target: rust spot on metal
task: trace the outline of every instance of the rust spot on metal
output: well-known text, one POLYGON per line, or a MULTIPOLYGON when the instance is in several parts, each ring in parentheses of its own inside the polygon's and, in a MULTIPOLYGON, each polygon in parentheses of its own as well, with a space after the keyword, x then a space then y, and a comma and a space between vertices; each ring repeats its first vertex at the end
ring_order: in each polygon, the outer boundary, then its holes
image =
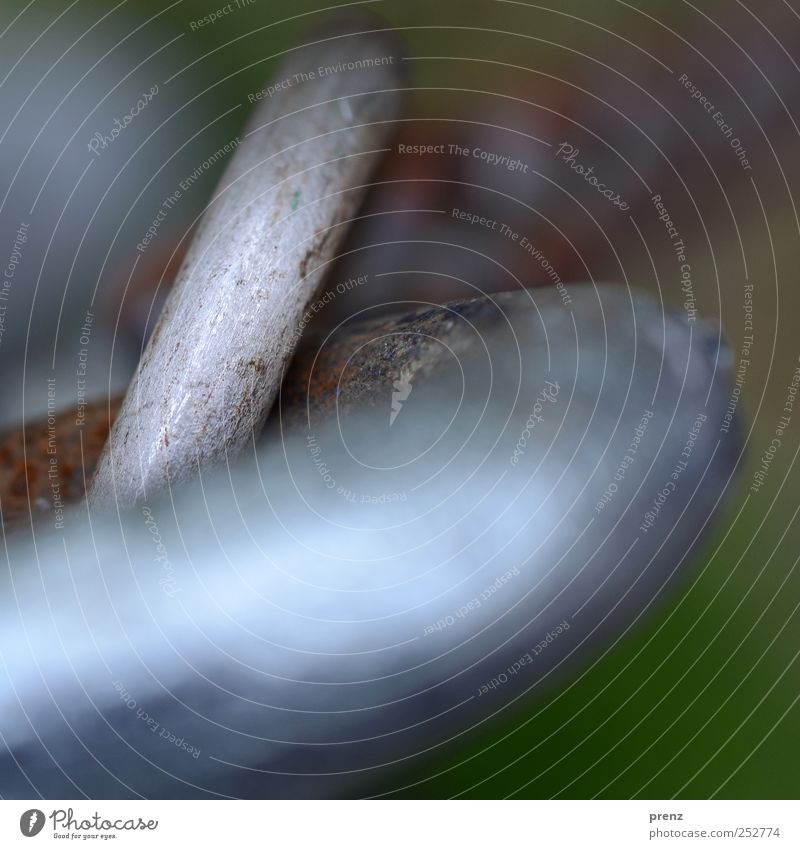
POLYGON ((49 431, 47 417, 35 421, 23 428, 11 428, 0 432, 0 507, 4 524, 14 522, 36 513, 53 509, 55 485, 60 501, 65 504, 78 500, 84 495, 86 481, 91 478, 113 421, 117 414, 122 400, 122 396, 87 404, 83 426, 76 425, 74 408, 56 414, 54 427, 49 431))
MULTIPOLYGON (((307 414, 317 421, 383 402, 390 397, 392 382, 410 369, 421 378, 436 370, 446 350, 434 340, 446 339, 449 347, 456 351, 470 342, 469 334, 459 333, 458 315, 473 320, 480 314, 494 311, 491 302, 482 298, 421 310, 344 328, 321 349, 307 341, 292 361, 284 380, 280 397, 282 426, 300 429, 308 426, 307 414)), ((0 509, 5 523, 53 508, 50 473, 52 456, 57 456, 61 502, 77 501, 85 495, 85 483, 90 480, 122 400, 121 396, 87 403, 83 428, 76 426, 74 408, 56 414, 55 435, 49 431, 46 416, 24 427, 0 432, 0 509), (56 455, 47 451, 54 444, 56 455)), ((233 404, 236 418, 250 428, 256 411, 249 392, 233 404)), ((263 376, 269 364, 261 357, 238 363, 237 368, 263 376)), ((166 428, 161 436, 166 446, 170 441, 166 428)), ((128 441, 128 431, 123 435, 123 444, 128 441)), ((209 386, 207 399, 214 390, 209 386)))

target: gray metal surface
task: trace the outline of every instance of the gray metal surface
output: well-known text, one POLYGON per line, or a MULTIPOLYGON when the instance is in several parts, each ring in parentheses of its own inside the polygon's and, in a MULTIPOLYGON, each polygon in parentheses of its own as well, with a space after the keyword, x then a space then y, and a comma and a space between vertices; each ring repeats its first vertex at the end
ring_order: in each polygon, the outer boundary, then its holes
POLYGON ((284 369, 299 339, 302 317, 360 202, 371 173, 384 152, 402 101, 400 58, 396 41, 384 34, 344 35, 320 34, 290 53, 261 97, 202 222, 136 372, 87 497, 98 508, 130 505, 192 475, 199 468, 237 453, 261 431, 284 369))
POLYGON ((397 771, 594 658, 687 577, 698 542, 718 514, 739 454, 739 436, 718 430, 730 395, 726 356, 715 329, 667 313, 649 296, 589 284, 570 287, 571 307, 553 289, 505 294, 461 306, 453 312, 454 327, 471 341, 434 373, 416 376, 392 424, 392 384, 382 405, 283 441, 276 435, 233 467, 206 474, 166 497, 102 522, 82 508, 67 513, 64 532, 19 533, 11 540, 0 576, 0 732, 9 752, 0 759, 0 795, 17 796, 305 796, 369 793, 390 786, 397 771))

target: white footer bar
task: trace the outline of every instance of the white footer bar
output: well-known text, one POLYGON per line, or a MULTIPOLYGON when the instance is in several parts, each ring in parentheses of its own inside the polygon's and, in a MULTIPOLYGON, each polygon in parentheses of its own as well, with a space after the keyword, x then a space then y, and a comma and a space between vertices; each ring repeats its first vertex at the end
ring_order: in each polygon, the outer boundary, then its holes
POLYGON ((648 846, 675 847, 800 847, 800 804, 793 801, 378 801, 333 802, 329 801, 29 801, 0 801, 0 847, 23 845, 104 843, 119 846, 186 847, 219 845, 225 848, 258 846, 369 849, 425 849, 429 847, 512 849, 519 847, 637 848, 648 846))

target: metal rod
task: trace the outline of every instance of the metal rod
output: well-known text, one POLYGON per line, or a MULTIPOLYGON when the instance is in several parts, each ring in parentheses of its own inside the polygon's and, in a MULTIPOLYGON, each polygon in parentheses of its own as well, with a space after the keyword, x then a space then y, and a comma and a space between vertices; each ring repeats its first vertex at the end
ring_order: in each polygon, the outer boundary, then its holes
POLYGON ((235 455, 261 431, 279 385, 283 368, 297 344, 300 320, 360 203, 372 170, 378 165, 402 102, 400 60, 397 43, 385 32, 322 36, 291 52, 269 86, 251 99, 260 101, 204 217, 131 384, 100 461, 88 497, 94 507, 112 504, 131 505, 193 475, 197 469, 235 455))

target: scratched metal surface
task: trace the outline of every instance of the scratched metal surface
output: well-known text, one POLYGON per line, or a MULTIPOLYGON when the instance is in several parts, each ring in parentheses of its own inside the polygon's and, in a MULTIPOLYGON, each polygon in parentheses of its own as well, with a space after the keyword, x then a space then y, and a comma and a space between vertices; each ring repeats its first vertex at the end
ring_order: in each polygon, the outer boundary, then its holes
POLYGON ((303 315, 360 202, 374 168, 379 164, 403 101, 400 46, 389 33, 343 35, 343 30, 321 31, 290 52, 276 72, 273 85, 322 66, 383 56, 387 63, 343 73, 333 73, 284 88, 258 102, 199 228, 145 351, 101 459, 88 495, 95 505, 128 505, 191 476, 197 466, 222 461, 250 443, 263 426, 284 369, 299 340, 303 315))

